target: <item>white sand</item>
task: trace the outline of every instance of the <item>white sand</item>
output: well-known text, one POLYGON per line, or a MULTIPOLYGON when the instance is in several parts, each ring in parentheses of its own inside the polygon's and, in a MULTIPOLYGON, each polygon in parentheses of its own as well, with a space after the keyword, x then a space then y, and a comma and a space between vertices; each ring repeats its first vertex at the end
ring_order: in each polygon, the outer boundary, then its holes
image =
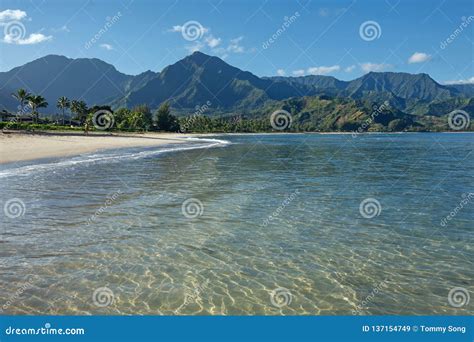
POLYGON ((15 132, 10 134, 0 133, 0 164, 20 161, 31 160, 50 157, 71 156, 94 152, 100 150, 131 147, 142 147, 157 146, 165 144, 182 142, 186 136, 182 134, 172 133, 157 133, 135 134, 122 133, 111 135, 98 134, 82 135, 79 133, 70 134, 66 133, 48 133, 47 135, 37 134, 20 134, 15 132))

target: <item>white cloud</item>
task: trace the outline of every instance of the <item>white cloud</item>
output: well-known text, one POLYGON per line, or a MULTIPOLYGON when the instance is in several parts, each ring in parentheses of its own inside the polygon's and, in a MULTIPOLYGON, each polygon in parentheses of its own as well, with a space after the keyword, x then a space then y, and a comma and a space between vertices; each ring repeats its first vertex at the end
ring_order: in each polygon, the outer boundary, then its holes
MULTIPOLYGON (((172 28, 168 29, 168 32, 177 32, 182 33, 183 29, 186 29, 186 26, 184 25, 174 25, 172 28)), ((209 32, 210 30, 210 29, 203 26, 195 26, 193 27, 199 28, 202 32, 202 34, 205 34, 209 32)))
POLYGON ((227 51, 237 53, 243 53, 245 49, 244 48, 240 43, 243 39, 243 36, 241 36, 230 40, 230 43, 228 47, 227 46, 227 51))
POLYGON ((474 84, 474 77, 470 77, 472 78, 462 80, 458 80, 448 81, 444 83, 446 84, 474 84))
POLYGON ((54 28, 50 30, 53 32, 65 32, 69 33, 70 31, 70 30, 67 25, 63 25, 63 26, 59 28, 54 28))
POLYGON ((197 51, 201 51, 205 46, 202 42, 198 41, 197 41, 193 43, 193 44, 185 46, 185 48, 189 53, 193 53, 197 51))
POLYGON ((8 44, 25 45, 32 45, 51 40, 54 37, 50 36, 47 36, 41 33, 32 33, 28 36, 26 36, 27 31, 24 25, 21 21, 27 19, 27 12, 20 10, 14 10, 8 9, 0 12, 0 26, 4 26, 4 35, 1 41, 8 44))
POLYGON ((0 14, 0 24, 5 22, 12 21, 19 21, 26 18, 27 17, 27 13, 21 10, 16 10, 6 9, 8 10, 1 11, 0 14))
POLYGON ((295 70, 291 73, 295 76, 314 75, 325 75, 334 72, 338 71, 341 69, 339 65, 335 65, 331 66, 327 66, 311 67, 306 70, 302 69, 295 70))
POLYGON ((424 53, 420 52, 416 52, 408 59, 408 63, 412 64, 413 63, 420 63, 425 62, 431 59, 431 55, 424 53))
POLYGON ((335 16, 337 16, 341 14, 347 10, 344 8, 320 8, 318 11, 318 15, 322 17, 335 16))
POLYGON ((369 72, 373 71, 378 72, 383 71, 387 69, 393 67, 389 64, 388 64, 380 63, 382 64, 373 63, 367 62, 369 63, 361 63, 360 65, 361 69, 365 72, 369 72))
POLYGON ((353 71, 354 70, 356 66, 354 65, 353 65, 346 67, 344 70, 344 71, 349 73, 353 71))
POLYGON ((3 42, 10 44, 25 45, 32 45, 51 40, 53 36, 46 36, 40 33, 32 33, 34 34, 30 34, 27 38, 19 38, 9 34, 6 34, 3 39, 3 42))
POLYGON ((109 51, 114 50, 114 48, 111 44, 103 43, 104 44, 100 44, 99 46, 104 49, 109 51))
POLYGON ((291 73, 295 76, 304 76, 305 74, 305 70, 303 69, 298 69, 300 70, 295 70, 291 73))
POLYGON ((332 72, 338 71, 340 70, 340 66, 339 65, 335 65, 333 66, 326 66, 314 67, 308 68, 307 73, 313 75, 324 75, 328 74, 332 72))
POLYGON ((323 17, 325 17, 329 15, 329 10, 326 8, 320 8, 318 12, 319 15, 323 17))
POLYGON ((205 40, 207 44, 210 48, 214 48, 218 46, 221 42, 221 38, 216 38, 211 35, 210 36, 205 38, 205 40))
POLYGON ((281 76, 285 76, 286 73, 284 69, 278 69, 277 71, 277 75, 281 76))
POLYGON ((182 27, 184 27, 180 25, 176 25, 174 26, 170 29, 167 31, 172 32, 180 32, 182 31, 182 27))
MULTIPOLYGON (((210 34, 210 28, 202 27, 202 33, 199 38, 192 42, 192 44, 185 45, 184 48, 190 53, 206 50, 210 51, 216 55, 218 55, 223 59, 229 56, 229 54, 235 53, 239 53, 252 52, 256 50, 251 49, 246 49, 241 43, 244 38, 245 37, 241 36, 229 40, 226 46, 223 39, 210 34)), ((182 33, 183 29, 185 29, 185 25, 175 25, 166 31, 173 32, 182 33)))

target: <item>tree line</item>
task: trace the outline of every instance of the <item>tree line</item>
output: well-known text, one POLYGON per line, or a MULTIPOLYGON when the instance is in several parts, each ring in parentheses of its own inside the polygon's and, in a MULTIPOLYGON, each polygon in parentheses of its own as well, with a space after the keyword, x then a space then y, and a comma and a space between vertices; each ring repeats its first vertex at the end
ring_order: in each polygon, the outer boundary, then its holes
MULTIPOLYGON (((57 101, 56 106, 61 111, 61 118, 60 122, 63 126, 68 125, 76 125, 83 126, 87 129, 97 126, 94 120, 94 114, 100 111, 105 111, 109 113, 113 119, 114 125, 110 129, 133 131, 150 131, 155 130, 179 132, 179 120, 170 111, 170 107, 168 103, 163 103, 153 114, 147 105, 140 105, 131 109, 125 108, 121 108, 115 111, 109 106, 94 106, 89 108, 84 100, 72 100, 62 95, 57 101), (69 111, 71 115, 66 115, 69 111), (69 120, 65 119, 69 116, 69 120)), ((39 120, 39 108, 45 108, 49 105, 45 98, 40 95, 35 95, 30 93, 24 89, 19 89, 11 95, 19 102, 17 116, 29 113, 34 124, 37 124, 39 120)))
MULTIPOLYGON (((83 126, 86 131, 95 127, 94 114, 100 111, 106 111, 112 115, 114 125, 108 130, 137 131, 152 131, 189 132, 201 133, 210 132, 263 132, 272 130, 267 119, 246 119, 240 116, 224 118, 212 118, 200 114, 187 117, 179 118, 171 114, 169 103, 165 102, 153 113, 147 105, 138 105, 131 109, 125 108, 120 108, 114 111, 110 106, 94 106, 89 108, 84 100, 72 100, 63 96, 57 99, 56 105, 62 117, 56 122, 64 126, 68 125, 83 126)), ((39 120, 39 108, 45 108, 49 105, 43 96, 28 93, 25 89, 19 89, 11 95, 19 102, 19 114, 25 114, 29 112, 35 125, 39 120)))

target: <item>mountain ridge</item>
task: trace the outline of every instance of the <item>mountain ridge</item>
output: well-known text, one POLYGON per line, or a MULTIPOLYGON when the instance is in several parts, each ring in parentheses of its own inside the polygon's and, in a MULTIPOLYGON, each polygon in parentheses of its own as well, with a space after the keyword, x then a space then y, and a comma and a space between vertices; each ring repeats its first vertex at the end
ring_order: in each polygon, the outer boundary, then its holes
POLYGON ((50 105, 44 112, 54 114, 56 99, 61 96, 84 100, 89 106, 108 104, 115 108, 123 106, 130 108, 143 103, 155 108, 167 100, 178 113, 192 113, 195 107, 211 101, 209 112, 224 113, 245 113, 257 110, 268 104, 293 98, 327 96, 331 98, 347 98, 378 103, 387 101, 398 110, 411 114, 426 115, 434 106, 449 107, 446 103, 455 103, 454 98, 468 99, 474 95, 474 85, 441 85, 425 73, 415 74, 391 72, 370 72, 350 81, 342 81, 332 76, 314 75, 295 77, 274 76, 270 77, 259 77, 252 73, 235 67, 215 56, 210 56, 199 51, 165 67, 160 73, 148 70, 136 75, 127 75, 117 70, 113 65, 96 58, 79 58, 75 59, 59 55, 47 55, 5 72, 0 72, 0 102, 2 109, 15 110, 16 104, 10 94, 18 88, 25 88, 29 91, 44 96, 50 105))

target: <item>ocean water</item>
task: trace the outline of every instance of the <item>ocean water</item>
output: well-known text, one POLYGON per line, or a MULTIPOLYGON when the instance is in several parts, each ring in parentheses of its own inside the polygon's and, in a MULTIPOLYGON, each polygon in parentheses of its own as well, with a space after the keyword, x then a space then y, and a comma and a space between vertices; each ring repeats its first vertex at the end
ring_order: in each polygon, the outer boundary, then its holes
POLYGON ((474 217, 474 134, 392 134, 342 135, 295 134, 255 135, 225 135, 157 148, 119 150, 75 157, 2 165, 0 169, 0 189, 3 211, 0 217, 0 311, 4 314, 82 314, 247 315, 303 315, 472 314, 474 287, 474 217))

